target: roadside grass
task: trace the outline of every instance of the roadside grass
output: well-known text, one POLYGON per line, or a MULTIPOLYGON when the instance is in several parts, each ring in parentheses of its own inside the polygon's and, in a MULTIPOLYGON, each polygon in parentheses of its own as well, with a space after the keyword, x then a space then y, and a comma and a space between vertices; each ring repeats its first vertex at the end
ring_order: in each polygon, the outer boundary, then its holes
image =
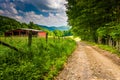
POLYGON ((94 46, 96 46, 104 50, 108 51, 113 54, 117 54, 120 58, 120 52, 116 49, 115 48, 108 45, 98 44, 91 42, 85 42, 94 46))
POLYGON ((0 80, 52 80, 58 73, 63 67, 63 65, 67 59, 69 57, 76 47, 76 42, 73 40, 68 38, 62 39, 57 39, 49 38, 47 44, 44 38, 35 38, 35 36, 32 40, 32 44, 31 48, 28 47, 27 42, 27 37, 10 37, 8 38, 1 38, 0 40, 1 40, 23 51, 23 53, 17 52, 8 48, 4 46, 0 45, 0 80))

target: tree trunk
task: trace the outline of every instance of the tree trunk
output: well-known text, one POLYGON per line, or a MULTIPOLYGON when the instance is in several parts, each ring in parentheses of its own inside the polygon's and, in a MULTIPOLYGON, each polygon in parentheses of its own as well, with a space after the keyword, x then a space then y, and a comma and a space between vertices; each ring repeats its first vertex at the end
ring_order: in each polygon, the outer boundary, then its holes
POLYGON ((110 36, 108 39, 108 45, 112 47, 112 41, 110 36))
POLYGON ((98 44, 102 44, 102 38, 100 37, 98 37, 98 44))
POLYGON ((120 40, 118 40, 118 51, 120 51, 120 40))
POLYGON ((120 50, 120 40, 117 40, 116 43, 116 48, 119 52, 120 50))

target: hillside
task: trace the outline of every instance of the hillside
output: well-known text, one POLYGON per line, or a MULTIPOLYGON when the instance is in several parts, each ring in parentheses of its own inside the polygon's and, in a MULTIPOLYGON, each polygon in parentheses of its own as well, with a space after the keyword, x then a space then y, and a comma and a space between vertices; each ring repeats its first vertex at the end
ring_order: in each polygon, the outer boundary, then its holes
MULTIPOLYGON (((27 27, 31 24, 21 23, 14 19, 8 17, 2 16, 0 16, 0 35, 3 35, 3 33, 9 30, 21 28, 29 28, 27 27)), ((37 29, 43 29, 33 23, 33 26, 30 28, 37 29)))
POLYGON ((1 34, 7 30, 14 29, 21 27, 21 23, 19 22, 14 19, 8 17, 2 16, 0 16, 0 34, 1 34))
POLYGON ((57 26, 50 26, 40 25, 36 24, 39 26, 44 29, 51 30, 49 31, 59 30, 64 31, 69 30, 69 27, 67 26, 61 26, 55 27, 57 26))

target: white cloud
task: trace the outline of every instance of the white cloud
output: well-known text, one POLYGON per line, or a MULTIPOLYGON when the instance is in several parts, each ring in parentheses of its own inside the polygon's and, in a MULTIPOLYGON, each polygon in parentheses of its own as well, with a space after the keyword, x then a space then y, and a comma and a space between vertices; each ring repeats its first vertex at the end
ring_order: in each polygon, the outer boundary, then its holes
POLYGON ((62 12, 66 10, 66 8, 64 4, 68 3, 66 2, 66 0, 34 0, 34 1, 33 0, 22 0, 22 1, 26 1, 27 3, 30 3, 37 7, 39 10, 44 10, 48 12, 52 12, 52 11, 55 12, 56 11, 56 12, 62 12), (43 6, 41 7, 41 6, 43 6), (48 10, 48 11, 47 10, 48 10))
POLYGON ((62 25, 67 25, 67 18, 65 14, 61 13, 61 14, 56 14, 56 15, 52 14, 50 12, 48 17, 46 17, 42 15, 35 14, 34 12, 27 12, 24 14, 25 16, 21 18, 20 16, 18 17, 19 19, 18 20, 22 22, 26 22, 26 23, 29 23, 30 21, 33 21, 35 24, 47 25, 47 26, 62 26, 62 25), (20 18, 19 17, 20 17, 20 18))
POLYGON ((17 16, 13 17, 17 20, 22 20, 22 16, 15 15, 17 16))
POLYGON ((0 4, 0 7, 4 8, 2 9, 6 11, 5 12, 13 14, 18 14, 17 10, 15 8, 16 5, 11 2, 7 2, 9 3, 4 3, 0 4))
POLYGON ((33 11, 29 12, 24 12, 20 10, 16 10, 15 7, 18 6, 13 3, 8 1, 5 2, 7 3, 0 3, 0 7, 2 7, 2 10, 0 10, 0 15, 2 15, 10 17, 15 19, 21 22, 23 22, 30 23, 28 22, 32 21, 37 24, 45 25, 50 26, 60 26, 67 25, 67 17, 65 11, 66 9, 64 5, 67 2, 64 0, 19 0, 21 1, 25 3, 25 2, 30 3, 37 7, 37 9, 41 10, 40 11, 49 13, 49 16, 46 17, 41 14, 37 14, 33 11), (50 13, 52 12, 56 13, 54 14, 50 13))
POLYGON ((10 9, 13 13, 14 14, 18 14, 17 10, 15 9, 13 5, 10 7, 10 9))
POLYGON ((48 4, 49 2, 48 6, 54 9, 58 9, 62 7, 61 6, 64 4, 60 4, 65 0, 48 0, 48 4))

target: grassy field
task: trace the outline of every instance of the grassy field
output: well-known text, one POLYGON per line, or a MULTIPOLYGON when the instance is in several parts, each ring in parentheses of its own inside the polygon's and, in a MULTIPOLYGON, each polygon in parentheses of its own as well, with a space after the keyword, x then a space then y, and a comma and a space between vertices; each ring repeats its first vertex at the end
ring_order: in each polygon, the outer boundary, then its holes
POLYGON ((17 52, 9 48, 2 45, 0 45, 0 80, 52 80, 58 73, 63 67, 63 65, 67 59, 69 55, 73 52, 76 46, 76 42, 68 38, 64 39, 55 39, 49 38, 47 44, 44 38, 35 38, 35 36, 32 40, 32 44, 31 48, 27 46, 27 41, 28 43, 27 37, 17 37, 1 38, 0 36, 0 40, 5 42, 17 48, 23 52, 17 52))

